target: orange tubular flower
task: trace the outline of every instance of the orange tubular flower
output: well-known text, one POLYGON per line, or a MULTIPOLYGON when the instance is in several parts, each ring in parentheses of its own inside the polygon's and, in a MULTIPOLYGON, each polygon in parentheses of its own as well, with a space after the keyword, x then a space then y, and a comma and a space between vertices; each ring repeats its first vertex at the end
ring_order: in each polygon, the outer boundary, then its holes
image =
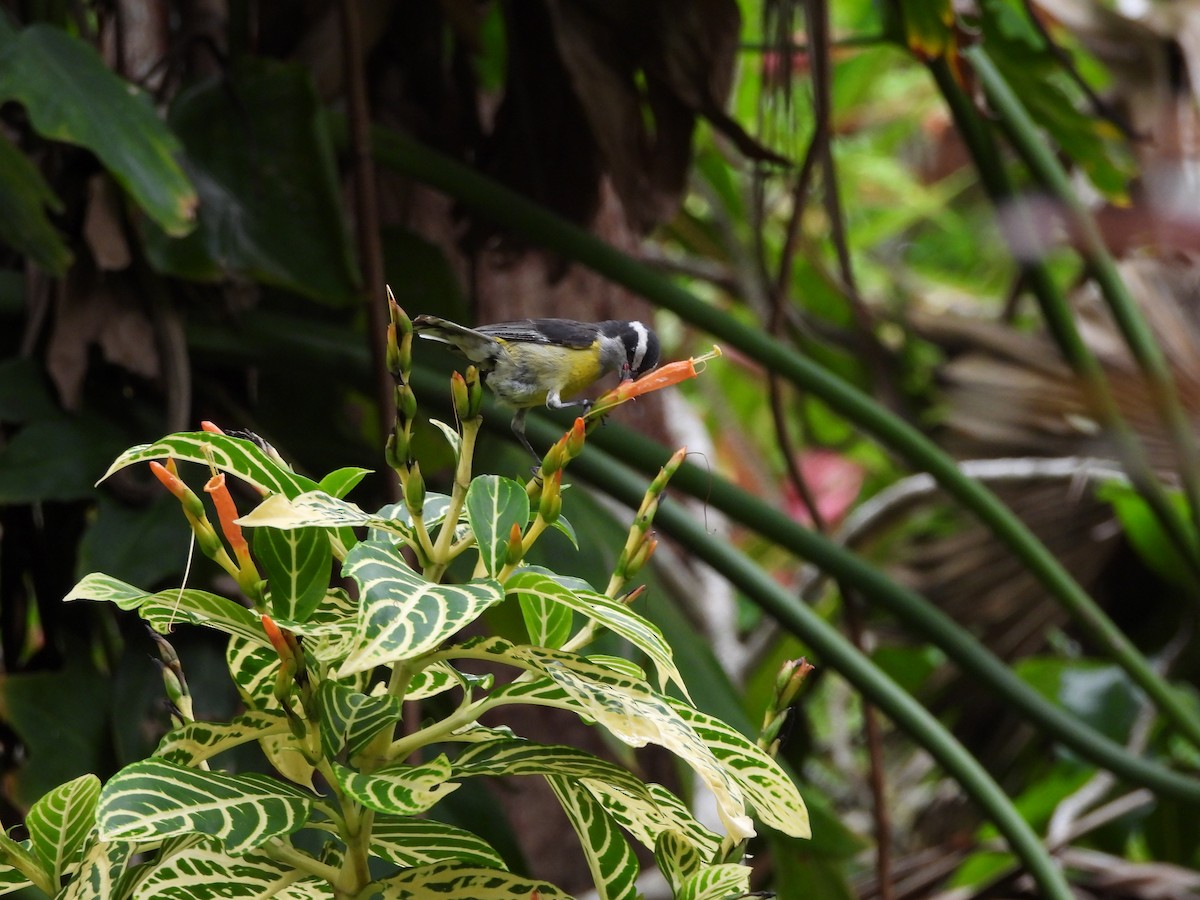
POLYGON ((624 402, 673 385, 697 376, 704 369, 696 366, 723 355, 719 347, 714 345, 712 351, 704 355, 665 364, 644 375, 635 381, 622 383, 598 399, 589 414, 601 414, 624 402))
POLYGON ((225 481, 225 473, 215 473, 204 486, 204 490, 212 496, 222 531, 240 563, 249 559, 249 547, 240 527, 235 521, 239 515, 225 481))
POLYGON ((213 422, 205 420, 201 422, 201 427, 202 431, 213 434, 224 435, 225 433, 222 429, 213 422))

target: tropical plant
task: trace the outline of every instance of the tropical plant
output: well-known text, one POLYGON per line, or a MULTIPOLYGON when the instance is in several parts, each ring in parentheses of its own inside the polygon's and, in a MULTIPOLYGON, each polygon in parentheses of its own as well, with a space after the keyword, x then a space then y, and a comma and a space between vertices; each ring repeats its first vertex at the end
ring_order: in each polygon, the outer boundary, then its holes
MULTIPOLYGON (((174 723, 151 757, 125 766, 104 784, 90 773, 53 789, 35 803, 26 820, 27 840, 0 837, 0 877, 6 892, 32 884, 48 896, 121 898, 239 896, 402 898, 436 896, 545 899, 567 896, 545 881, 511 871, 488 841, 462 828, 427 817, 442 799, 472 778, 522 775, 546 778, 579 839, 601 898, 636 898, 639 864, 628 838, 652 851, 676 898, 715 900, 750 890, 744 843, 756 833, 750 811, 775 830, 801 838, 810 832, 805 806, 791 779, 768 753, 809 666, 787 665, 759 744, 693 706, 661 631, 629 606, 642 591, 629 585, 657 546, 649 527, 682 451, 650 483, 605 590, 525 562, 526 554, 548 528, 574 534, 561 512, 564 469, 585 449, 583 417, 552 446, 529 483, 473 472, 483 390, 474 368, 451 381, 456 424, 436 423, 453 449, 456 473, 450 495, 428 492, 410 448, 417 408, 410 381, 412 328, 393 300, 387 359, 396 384, 397 417, 386 454, 402 485, 404 501, 370 513, 343 498, 367 473, 342 468, 317 481, 298 475, 262 442, 216 430, 176 434, 122 453, 107 474, 147 461, 180 504, 199 548, 235 581, 238 598, 186 587, 150 593, 104 574, 87 575, 65 599, 104 601, 139 614, 158 636, 174 723), (655 744, 675 754, 713 794, 724 834, 711 831, 662 785, 648 784, 619 765, 574 747, 530 741, 482 718, 516 703, 567 710, 632 747, 655 744), (245 710, 226 722, 199 721, 179 660, 163 635, 186 623, 227 635, 226 658, 245 710), (506 602, 519 605, 526 639, 457 636, 490 608, 506 602), (270 775, 224 769, 224 753, 257 742, 274 769, 270 775), (176 469, 180 461, 205 466, 218 527, 176 469), (589 649, 607 631, 650 662, 652 678, 635 662, 589 649), (262 501, 240 518, 226 475, 256 490, 262 501), (405 702, 420 700, 439 713, 420 723, 405 720, 405 702), (446 579, 454 563, 466 564, 463 584, 446 579), (355 593, 330 583, 335 567, 355 593)), ((595 422, 605 409, 638 391, 623 386, 587 414, 595 422)), ((669 369, 647 376, 651 390, 670 379, 669 369)))

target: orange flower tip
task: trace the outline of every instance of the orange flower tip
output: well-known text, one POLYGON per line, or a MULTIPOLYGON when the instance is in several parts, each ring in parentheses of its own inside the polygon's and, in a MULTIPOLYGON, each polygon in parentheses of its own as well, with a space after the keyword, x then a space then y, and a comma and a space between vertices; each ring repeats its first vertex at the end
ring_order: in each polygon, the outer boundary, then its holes
POLYGON ((523 534, 521 527, 519 523, 514 522, 510 530, 510 543, 515 543, 522 540, 523 534))
POLYGON ((203 487, 204 491, 211 494, 221 490, 225 488, 225 475, 222 471, 213 474, 203 487))
POLYGON ((633 602, 641 596, 646 591, 646 585, 642 584, 630 591, 622 598, 624 603, 629 604, 633 602))
POLYGON ((211 421, 206 420, 201 422, 201 427, 202 431, 213 434, 224 435, 225 433, 221 428, 211 421))

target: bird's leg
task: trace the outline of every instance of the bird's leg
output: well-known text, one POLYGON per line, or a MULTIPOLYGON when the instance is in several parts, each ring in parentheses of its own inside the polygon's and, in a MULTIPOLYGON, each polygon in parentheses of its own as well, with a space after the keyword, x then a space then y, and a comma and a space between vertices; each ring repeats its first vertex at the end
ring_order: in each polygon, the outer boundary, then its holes
POLYGON ((516 410, 511 423, 511 430, 533 457, 536 463, 541 464, 541 458, 532 447, 525 433, 525 421, 528 410, 524 408, 516 410))
POLYGON ((551 391, 547 394, 546 407, 553 409, 563 409, 572 407, 581 406, 586 410, 592 405, 592 401, 587 399, 582 399, 571 401, 563 401, 557 391, 551 391))

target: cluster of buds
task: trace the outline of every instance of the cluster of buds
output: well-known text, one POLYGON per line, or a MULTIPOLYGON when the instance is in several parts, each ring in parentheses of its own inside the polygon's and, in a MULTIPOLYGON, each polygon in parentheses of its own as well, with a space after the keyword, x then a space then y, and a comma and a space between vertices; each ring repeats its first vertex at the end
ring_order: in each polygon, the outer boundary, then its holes
POLYGON ((412 427, 417 411, 417 402, 409 382, 412 364, 412 351, 413 331, 412 322, 396 301, 389 286, 387 290, 389 317, 386 338, 386 365, 395 385, 394 393, 396 413, 396 419, 385 448, 386 462, 404 478, 403 469, 409 458, 412 427))
POLYGON ((157 647, 167 700, 170 705, 173 724, 179 726, 187 722, 194 721, 194 716, 191 697, 179 657, 170 642, 162 635, 150 629, 149 632, 157 647))
POLYGON ((179 501, 201 551, 234 578, 243 592, 254 604, 256 608, 261 608, 264 601, 263 582, 251 556, 249 546, 237 521, 238 513, 222 473, 214 471, 204 490, 213 498, 222 532, 234 553, 232 558, 208 518, 203 501, 179 477, 175 461, 169 457, 164 465, 152 460, 149 464, 154 475, 179 501))
POLYGON ((453 405, 457 419, 462 423, 472 422, 479 419, 481 415, 483 400, 483 388, 478 369, 472 365, 467 368, 465 376, 456 371, 451 375, 451 392, 453 405))
POLYGON ((796 702, 803 683, 815 667, 802 657, 798 659, 785 661, 777 674, 774 685, 772 702, 766 711, 758 742, 760 746, 773 756, 777 754, 781 740, 781 732, 788 719, 791 708, 796 702))
POLYGON ((662 468, 648 487, 641 504, 628 533, 627 540, 614 569, 613 582, 620 585, 636 575, 653 555, 658 543, 650 529, 662 495, 671 478, 678 469, 686 456, 686 448, 679 448, 662 468))

